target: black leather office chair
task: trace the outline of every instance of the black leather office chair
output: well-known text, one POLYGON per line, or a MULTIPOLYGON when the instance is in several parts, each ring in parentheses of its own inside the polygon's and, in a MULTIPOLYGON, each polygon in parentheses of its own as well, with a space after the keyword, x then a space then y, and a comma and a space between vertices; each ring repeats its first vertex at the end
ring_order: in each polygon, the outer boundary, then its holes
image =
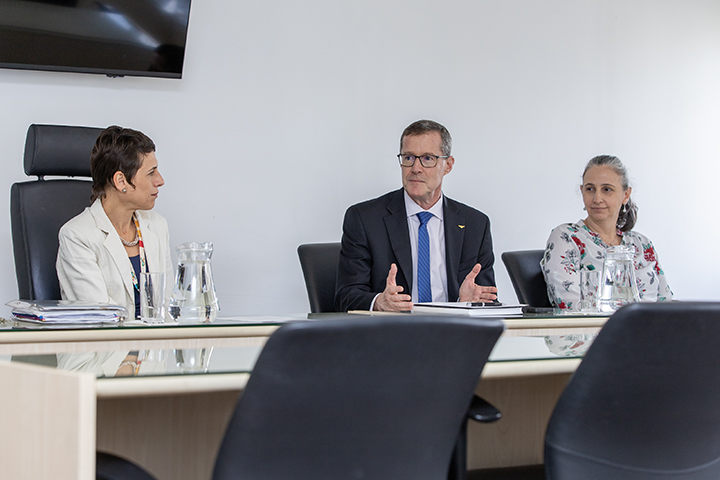
MULTIPOLYGON (((60 299, 60 290, 55 266, 58 249, 58 233, 63 224, 84 210, 91 202, 92 181, 66 178, 46 180, 44 176, 81 177, 90 177, 90 155, 95 142, 102 129, 89 127, 31 124, 27 131, 24 158, 24 170, 27 176, 36 175, 37 180, 12 184, 10 204, 13 244, 19 298, 29 300, 60 299)), ((96 459, 97 480, 154 480, 153 476, 132 463, 108 453, 98 452, 96 459)))
POLYGON ((24 157, 24 170, 27 175, 38 175, 38 180, 12 184, 11 190, 11 216, 13 245, 19 298, 31 300, 40 299, 60 299, 60 291, 55 266, 58 248, 58 234, 60 227, 90 204, 92 181, 69 179, 44 180, 44 176, 90 177, 90 155, 101 128, 33 124, 28 129, 24 157))
POLYGON ((545 250, 527 250, 525 251, 514 251, 502 253, 501 258, 506 267, 514 289, 518 298, 519 303, 527 304, 534 307, 553 307, 548 298, 547 287, 540 265, 545 250))
POLYGON ((632 304, 621 309, 610 318, 589 350, 561 396, 549 423, 545 444, 545 464, 549 479, 618 480, 666 480, 670 478, 701 480, 720 478, 720 350, 720 303, 632 304))
POLYGON ((297 322, 284 325, 270 337, 259 357, 246 388, 236 407, 220 449, 214 471, 214 480, 284 480, 390 479, 439 480, 445 478, 458 431, 463 422, 484 365, 503 328, 500 321, 481 321, 460 318, 395 315, 389 316, 297 322))
POLYGON ((129 461, 117 456, 103 452, 97 452, 96 457, 96 480, 156 480, 156 478, 144 469, 129 461))
POLYGON ((312 313, 335 312, 334 301, 336 283, 337 267, 341 244, 339 242, 335 243, 302 244, 298 248, 298 253, 304 277, 310 305, 312 313))
MULTIPOLYGON (((335 312, 334 299, 336 283, 337 265, 341 247, 341 242, 334 243, 304 244, 298 247, 298 253, 305 281, 312 313, 324 313, 335 312)), ((466 462, 467 438, 465 422, 460 431, 456 447, 450 464, 448 476, 448 480, 463 480, 467 478, 466 462)), ((467 418, 479 422, 493 422, 499 419, 501 415, 497 409, 479 397, 474 396, 467 418)))

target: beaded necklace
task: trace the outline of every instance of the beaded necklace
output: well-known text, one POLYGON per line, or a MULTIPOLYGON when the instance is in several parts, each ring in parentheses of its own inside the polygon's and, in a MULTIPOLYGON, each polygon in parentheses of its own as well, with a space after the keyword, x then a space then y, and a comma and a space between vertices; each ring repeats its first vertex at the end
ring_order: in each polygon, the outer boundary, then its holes
POLYGON ((136 229, 136 234, 134 240, 129 242, 120 237, 120 239, 124 246, 129 247, 133 247, 138 244, 139 240, 139 238, 136 229))

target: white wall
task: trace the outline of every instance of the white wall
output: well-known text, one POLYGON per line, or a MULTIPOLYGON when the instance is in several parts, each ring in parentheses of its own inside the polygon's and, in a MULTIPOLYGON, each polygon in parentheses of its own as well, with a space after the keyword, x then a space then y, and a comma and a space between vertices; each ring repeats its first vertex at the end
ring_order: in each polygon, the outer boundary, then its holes
MULTIPOLYGON (((295 248, 302 243, 340 240, 343 213, 348 206, 400 186, 400 170, 395 161, 401 130, 414 120, 427 117, 447 125, 454 138, 455 169, 445 180, 445 194, 485 211, 493 221, 498 285, 502 301, 516 300, 499 254, 506 250, 543 248, 548 234, 557 224, 585 217, 578 189, 583 163, 596 154, 620 155, 630 169, 641 214, 637 229, 652 238, 677 299, 719 299, 720 259, 714 252, 720 228, 715 220, 718 198, 715 187, 720 155, 720 7, 718 0, 414 0, 347 2, 334 0, 194 1, 192 6, 184 79, 111 78, 93 75, 0 70, 0 149, 5 167, 0 170, 0 183, 8 194, 11 183, 23 180, 22 158, 26 128, 32 123, 104 126, 115 124, 140 129, 155 139, 160 167, 166 181, 156 207, 170 222, 172 247, 191 240, 215 242, 213 270, 224 314, 283 314, 307 312, 308 304, 295 248)), ((0 300, 17 297, 8 213, 0 229, 0 300)))

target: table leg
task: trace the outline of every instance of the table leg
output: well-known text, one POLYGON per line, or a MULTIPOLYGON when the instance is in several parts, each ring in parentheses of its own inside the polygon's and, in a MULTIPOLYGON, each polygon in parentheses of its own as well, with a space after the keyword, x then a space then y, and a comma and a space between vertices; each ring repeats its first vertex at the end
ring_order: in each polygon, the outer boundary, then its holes
POLYGON ((468 469, 475 469, 539 464, 543 463, 543 448, 545 431, 551 414, 558 399, 569 379, 570 373, 521 377, 483 379, 475 393, 502 411, 502 418, 495 423, 487 424, 468 422, 468 469))
POLYGON ((211 478, 216 455, 239 395, 238 391, 226 391, 149 397, 107 398, 99 399, 97 407, 97 449, 127 458, 140 465, 162 480, 199 480, 211 478))

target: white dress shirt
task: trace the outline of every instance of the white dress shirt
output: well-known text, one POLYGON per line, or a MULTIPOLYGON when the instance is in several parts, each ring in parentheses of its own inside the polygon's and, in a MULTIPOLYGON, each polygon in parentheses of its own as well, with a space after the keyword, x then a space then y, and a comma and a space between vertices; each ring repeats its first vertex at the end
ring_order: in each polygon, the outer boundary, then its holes
MULTIPOLYGON (((448 302, 447 285, 447 276, 444 232, 443 195, 428 211, 433 214, 427 224, 430 247, 430 271, 432 295, 432 300, 438 302, 448 302)), ((416 214, 425 210, 421 207, 404 191, 406 211, 410 238, 413 266, 412 299, 413 303, 418 303, 418 287, 417 283, 418 273, 418 233, 420 221, 416 214)))
MULTIPOLYGON (((443 205, 443 198, 442 193, 440 199, 427 211, 433 214, 427 224, 430 247, 430 268, 432 300, 436 302, 448 302, 447 285, 447 275, 445 249, 443 205)), ((411 198, 405 190, 404 195, 410 240, 413 268, 413 277, 411 298, 413 303, 418 303, 417 273, 418 265, 418 233, 420 221, 416 214, 425 210, 411 198)), ((371 302, 370 310, 374 309, 375 302, 380 294, 379 292, 371 302)))

